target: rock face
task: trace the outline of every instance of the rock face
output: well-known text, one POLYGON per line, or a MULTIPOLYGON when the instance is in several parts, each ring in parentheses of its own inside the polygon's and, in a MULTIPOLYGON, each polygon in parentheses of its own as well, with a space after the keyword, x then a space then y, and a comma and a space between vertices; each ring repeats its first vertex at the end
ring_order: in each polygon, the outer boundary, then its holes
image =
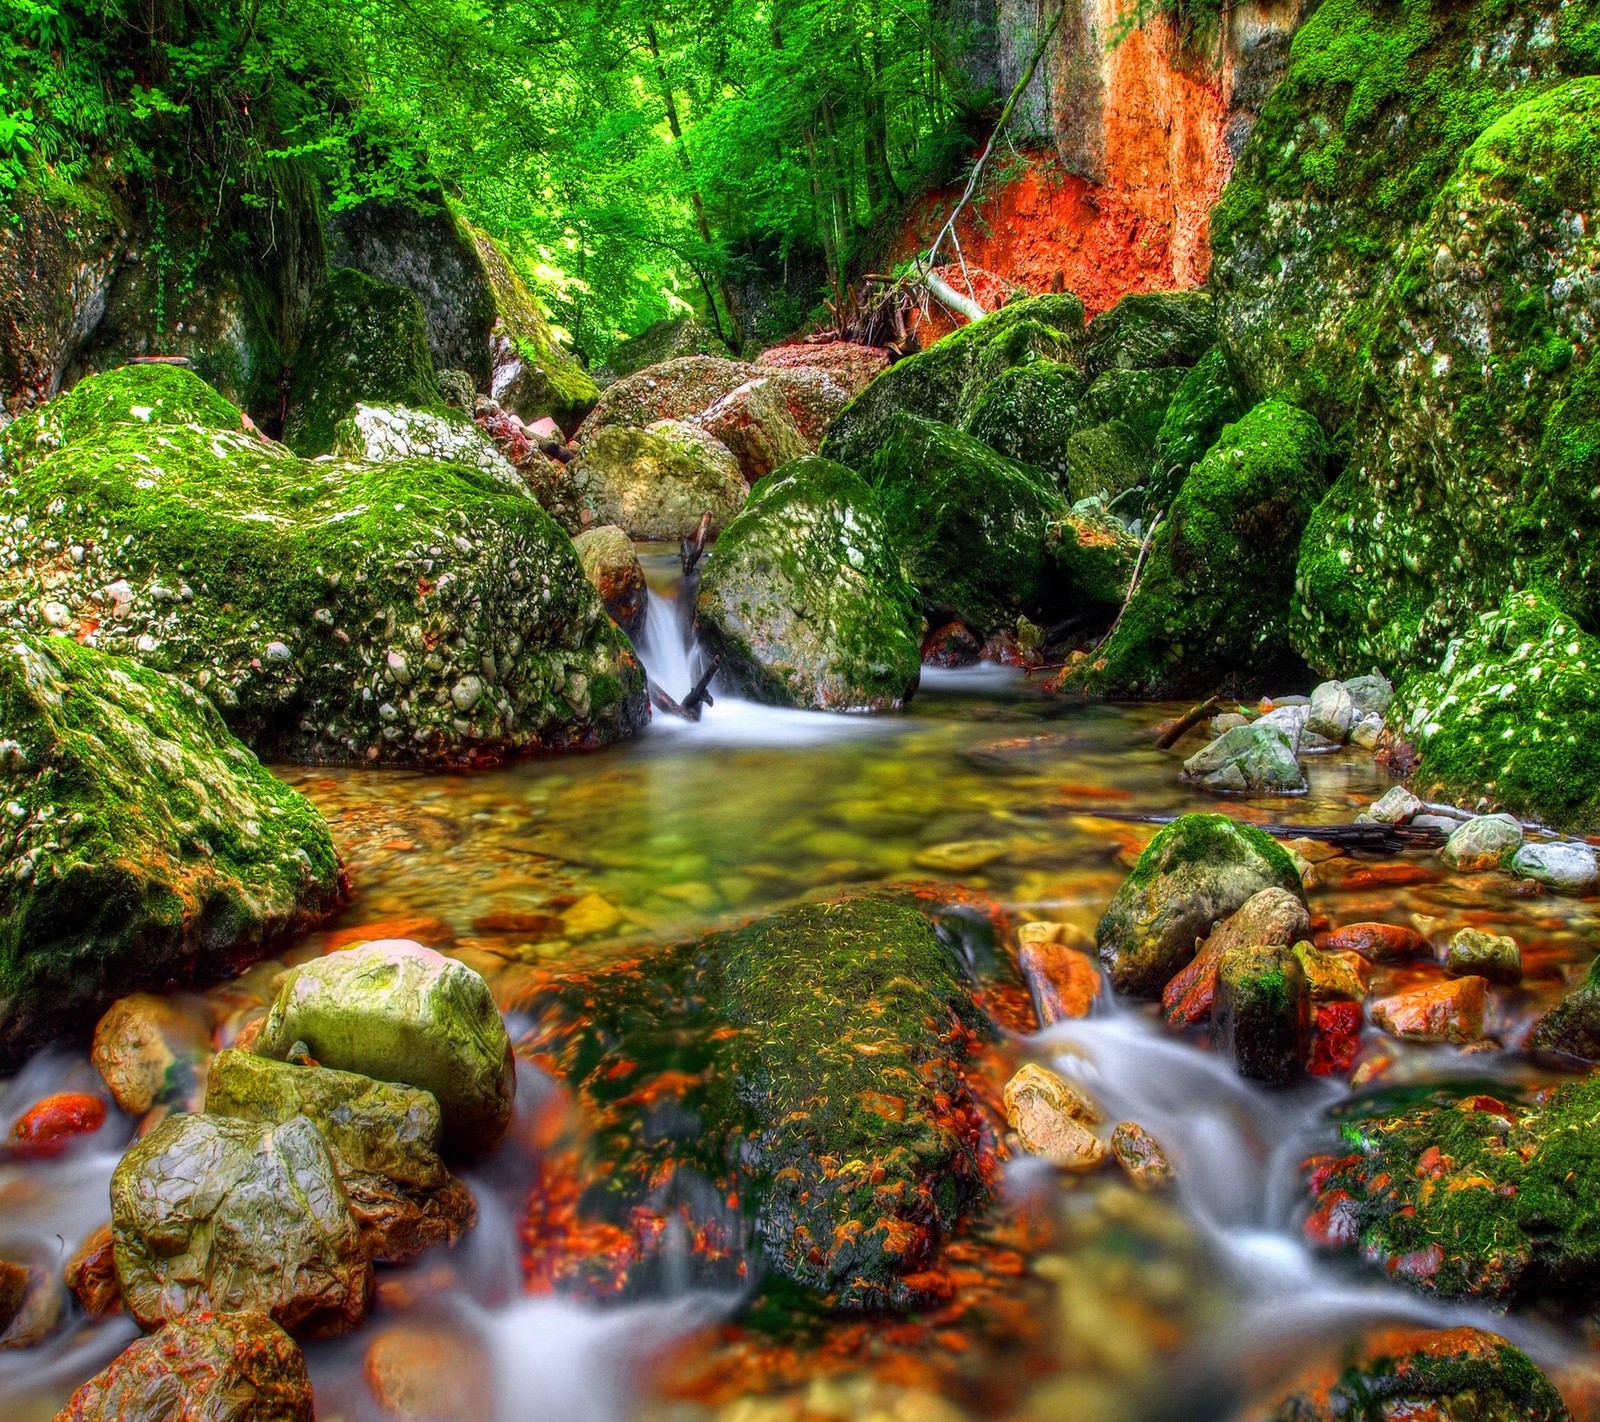
POLYGON ((957 958, 916 908, 901 902, 856 898, 801 906, 657 955, 559 981, 530 1004, 536 1027, 517 1048, 571 1084, 590 1128, 593 1157, 579 1168, 587 1187, 578 1208, 606 1242, 609 1259, 577 1257, 557 1245, 556 1267, 590 1271, 590 1287, 613 1293, 647 1271, 660 1245, 662 1216, 684 1214, 700 1259, 757 1253, 770 1271, 845 1310, 914 1306, 928 1299, 929 1275, 949 1234, 987 1197, 995 1166, 993 1143, 961 1068, 975 1045, 991 1033, 957 958), (731 1235, 723 1201, 736 1201, 750 1236, 731 1235))
POLYGON ((481 1152, 495 1145, 510 1122, 515 1084, 509 1039, 486 982, 467 966, 407 940, 385 940, 338 952, 295 968, 280 989, 254 1048, 261 1055, 285 1061, 296 1043, 304 1043, 314 1061, 339 1071, 419 1087, 436 1097, 442 1114, 444 1145, 453 1152, 481 1152))
POLYGON ((311 1121, 298 1115, 279 1127, 202 1114, 170 1116, 128 1151, 112 1175, 111 1196, 116 1265, 125 1308, 148 1330, 196 1309, 262 1312, 286 1328, 318 1333, 344 1332, 361 1320, 371 1285, 371 1265, 324 1138, 311 1121))
POLYGON ((1340 1131, 1350 1153, 1306 1162, 1315 1209, 1305 1228, 1314 1241, 1330 1247, 1358 1247, 1365 1259, 1386 1269, 1389 1276, 1446 1299, 1471 1298, 1524 1307, 1548 1300, 1585 1308, 1596 1304, 1600 1167, 1591 1124, 1600 1105, 1600 1083, 1587 1079, 1558 1087, 1543 1106, 1525 1107, 1478 1094, 1457 1100, 1444 1096, 1406 1111, 1346 1121, 1340 1131))
POLYGON ((1595 697, 1595 680, 1600 671, 1600 644, 1568 616, 1535 592, 1510 596, 1501 608, 1478 619, 1467 635, 1452 644, 1437 671, 1414 677, 1404 686, 1391 721, 1421 757, 1414 782, 1427 791, 1452 796, 1487 795, 1508 810, 1572 828, 1600 829, 1600 706, 1595 697))
POLYGON ((902 566, 875 493, 849 468, 812 456, 791 463, 756 486, 744 511, 725 529, 705 563, 696 604, 696 618, 706 645, 722 657, 721 677, 749 697, 766 702, 825 710, 891 710, 908 702, 920 675, 920 603, 902 566))
POLYGON ((586 575, 610 615, 630 637, 636 637, 643 629, 646 617, 648 590, 643 570, 631 540, 622 529, 614 525, 603 525, 581 532, 573 541, 586 575))
POLYGON ((1158 997, 1167 981, 1193 958, 1197 943, 1210 935, 1214 924, 1229 917, 1260 891, 1278 887, 1304 902, 1304 890, 1289 854, 1259 830, 1220 815, 1185 815, 1156 834, 1100 921, 1097 937, 1101 959, 1117 992, 1144 998, 1158 997))
MULTIPOLYGON (((934 626, 955 617, 982 634, 1013 628, 1020 612, 1037 620, 1053 609, 1057 590, 1046 542, 1049 526, 1068 512, 1064 502, 1043 473, 1006 459, 950 426, 901 412, 881 427, 882 440, 861 470, 878 494, 891 540, 898 546, 934 626)), ((884 377, 862 398, 869 398, 891 377, 884 377)))
POLYGON ((1327 489, 1323 477, 1324 439, 1313 417, 1278 402, 1266 402, 1229 428, 1186 480, 1154 538, 1138 588, 1113 636, 1076 675, 1077 685, 1106 694, 1169 697, 1213 691, 1224 678, 1244 691, 1294 677, 1297 660, 1287 639, 1293 553, 1312 511, 1327 489))
POLYGON ((222 976, 257 958, 280 938, 306 928, 342 904, 348 886, 326 825, 310 803, 275 779, 227 732, 213 706, 182 681, 60 638, 38 638, 13 630, 0 639, 0 729, 5 798, 11 808, 0 836, 6 868, 0 879, 0 1068, 14 1066, 30 1050, 61 1031, 86 1031, 113 1000, 141 986, 222 976))
POLYGON ((569 541, 518 480, 428 461, 308 464, 241 428, 241 413, 190 374, 170 367, 138 365, 96 377, 0 433, 5 510, 15 521, 3 544, 16 560, 0 581, 7 615, 27 626, 67 628, 97 645, 183 675, 219 705, 233 730, 264 754, 293 759, 468 765, 496 762, 510 753, 600 744, 632 733, 645 717, 644 676, 587 582, 569 541))
POLYGON ((675 540, 693 535, 704 513, 712 513, 714 530, 719 531, 742 509, 748 489, 732 452, 704 430, 679 420, 660 420, 642 429, 611 424, 586 437, 578 459, 570 466, 570 479, 586 513, 595 524, 615 524, 633 538, 675 540))
POLYGON ((1302 1378, 1262 1416, 1264 1422, 1335 1422, 1368 1417, 1471 1418, 1476 1422, 1570 1422, 1569 1413, 1556 1389, 1523 1352, 1496 1335, 1469 1328, 1434 1331, 1385 1330, 1361 1339, 1339 1366, 1302 1378))
POLYGON ((135 1341, 106 1368, 74 1393, 55 1422, 313 1422, 314 1410, 311 1386, 299 1348, 273 1320, 260 1312, 198 1313, 171 1323, 154 1336, 135 1341))
POLYGON ((377 281, 351 268, 333 270, 315 294, 297 357, 283 439, 298 453, 308 457, 332 452, 338 423, 350 415, 358 402, 426 408, 443 406, 428 345, 422 310, 414 295, 404 288, 377 281))

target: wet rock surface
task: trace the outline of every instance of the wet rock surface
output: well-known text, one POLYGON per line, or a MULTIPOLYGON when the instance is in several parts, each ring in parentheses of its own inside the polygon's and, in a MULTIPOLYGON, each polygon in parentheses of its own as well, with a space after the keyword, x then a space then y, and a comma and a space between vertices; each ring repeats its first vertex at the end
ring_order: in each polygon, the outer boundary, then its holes
POLYGON ((711 512, 715 532, 726 526, 744 505, 747 487, 736 459, 726 446, 699 427, 679 420, 662 420, 643 427, 610 425, 587 437, 569 473, 574 489, 590 522, 619 526, 633 538, 674 540, 693 536, 705 512, 711 512))

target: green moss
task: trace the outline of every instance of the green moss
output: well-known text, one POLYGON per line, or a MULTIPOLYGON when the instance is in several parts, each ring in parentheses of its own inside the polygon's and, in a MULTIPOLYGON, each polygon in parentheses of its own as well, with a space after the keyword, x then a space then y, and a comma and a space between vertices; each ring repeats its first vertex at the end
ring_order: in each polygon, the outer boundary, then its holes
POLYGON ((792 462, 756 483, 746 507, 721 534, 707 560, 696 603, 697 623, 707 645, 722 657, 722 676, 754 700, 826 710, 889 710, 905 704, 917 684, 920 666, 921 602, 903 567, 875 493, 854 471, 816 456, 792 462))
POLYGON ((0 1067, 11 1068, 26 1051, 62 1031, 85 1031, 112 1000, 138 989, 225 975, 338 906, 344 895, 344 877, 326 825, 311 804, 279 782, 228 734, 212 705, 183 682, 63 638, 38 637, 12 630, 0 648, 0 752, 6 804, 0 835, 0 1067))
POLYGON ((413 291, 379 281, 351 268, 338 268, 317 289, 294 362, 294 377, 283 438, 296 452, 308 457, 331 452, 338 423, 350 414, 357 401, 443 410, 443 398, 437 387, 422 308, 413 291))
POLYGON ((1046 545, 1047 527, 1069 511, 1046 474, 1007 459, 950 426, 899 412, 887 423, 883 438, 862 471, 878 495, 889 530, 935 626, 954 616, 980 633, 1014 625, 1019 612, 1037 621, 1055 612, 1060 595, 1046 545))
POLYGON ((0 580, 0 603, 17 622, 42 627, 52 614, 98 644, 183 675, 217 703, 233 728, 265 754, 353 760, 479 763, 515 750, 592 744, 630 733, 642 715, 643 677, 624 640, 608 621, 568 539, 513 476, 428 460, 308 463, 240 428, 240 415, 189 373, 169 367, 138 365, 95 378, 0 433, 1 505, 13 521, 3 543, 12 560, 0 580), (588 685, 606 674, 623 678, 631 690, 623 705, 596 716, 588 685))
POLYGON ((971 419, 987 388, 1006 371, 1038 361, 1069 362, 1083 331, 1083 304, 1071 293, 1025 299, 955 331, 925 351, 900 362, 878 377, 846 407, 832 426, 820 452, 825 457, 861 471, 887 433, 887 427, 897 413, 908 413, 960 427, 971 419))
POLYGON ((725 342, 696 318, 685 316, 663 318, 615 347, 607 361, 608 368, 618 377, 624 377, 664 361, 692 355, 706 355, 728 358, 731 354, 725 342))
POLYGON ((966 423, 965 431, 1006 457, 1050 473, 1065 493, 1069 464, 1067 450, 1070 438, 1091 422, 1086 406, 1087 384, 1075 366, 1058 361, 1041 359, 1004 371, 983 388, 966 423))
POLYGON ((1088 393, 1089 408, 1098 422, 1120 422, 1131 431, 1140 448, 1148 454, 1152 451, 1171 402, 1186 380, 1189 371, 1175 365, 1152 370, 1111 367, 1095 380, 1088 393))
POLYGON ((1172 291, 1124 296, 1111 310, 1096 318, 1089 328, 1084 343, 1085 370, 1093 380, 1111 369, 1138 370, 1193 366, 1216 341, 1216 320, 1211 294, 1204 291, 1172 291))
POLYGON ((1140 543, 1120 521, 1107 517, 1074 512, 1051 524, 1047 534, 1047 548, 1061 576, 1063 601, 1069 604, 1084 602, 1120 606, 1126 595, 1138 557, 1140 543))
POLYGON ((1588 1080, 1559 1087, 1543 1106, 1482 1109, 1480 1096, 1456 1102, 1441 1094, 1430 1103, 1393 1115, 1374 1115, 1346 1122, 1341 1133, 1354 1154, 1315 1171, 1315 1187, 1330 1242, 1358 1244, 1368 1258, 1385 1264, 1391 1276, 1445 1298, 1471 1297, 1522 1305, 1558 1300, 1592 1308, 1600 1298, 1600 1139, 1593 1126, 1600 1113, 1600 1081, 1588 1080))
POLYGON ((1128 490, 1137 488, 1149 478, 1150 454, 1131 427, 1119 420, 1077 431, 1068 442, 1066 453, 1068 470, 1064 483, 1068 497, 1074 502, 1096 497, 1111 502, 1128 490))
POLYGON ((1481 618, 1464 639, 1452 645, 1439 670, 1414 677, 1401 687, 1390 721, 1421 753, 1416 783, 1424 790, 1466 800, 1487 797, 1505 810, 1585 832, 1600 830, 1600 644, 1552 603, 1535 592, 1511 595, 1500 609, 1481 618))
POLYGON ((1102 695, 1172 696, 1214 691, 1223 686, 1251 689, 1295 677, 1298 663, 1287 639, 1292 557, 1311 514, 1327 490, 1324 478, 1325 441, 1313 417, 1281 402, 1266 402, 1227 429, 1189 477, 1154 536, 1138 587, 1113 635, 1077 676, 1079 688, 1102 695))
POLYGON ((1248 408, 1236 387, 1221 347, 1213 347, 1184 377, 1168 405, 1155 438, 1149 508, 1156 513, 1168 508, 1191 470, 1213 446, 1223 429, 1243 416, 1248 408))

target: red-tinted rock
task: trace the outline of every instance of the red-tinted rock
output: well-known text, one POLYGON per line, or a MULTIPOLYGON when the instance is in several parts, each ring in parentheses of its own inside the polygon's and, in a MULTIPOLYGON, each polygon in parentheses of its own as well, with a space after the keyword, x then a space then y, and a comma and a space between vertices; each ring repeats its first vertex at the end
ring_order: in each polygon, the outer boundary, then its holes
POLYGON ((99 1374, 77 1390, 54 1422, 314 1422, 312 1390, 300 1350, 282 1329, 262 1313, 194 1313, 173 1321, 156 1334, 136 1341, 99 1374))
POLYGON ((1170 980, 1162 992, 1163 1011, 1169 1025, 1179 1028, 1194 1026, 1210 1018, 1216 990, 1218 968, 1223 954, 1232 948, 1262 945, 1290 946, 1311 930, 1304 901, 1285 890, 1274 888, 1258 892, 1210 934, 1189 964, 1170 980))
POLYGON ((495 1403, 489 1362, 471 1336, 434 1327, 407 1324, 381 1333, 367 1348, 364 1371, 372 1395, 387 1416, 417 1422, 479 1422, 494 1415, 495 1403))
POLYGON ((889 353, 882 348, 850 342, 800 343, 776 346, 761 354, 756 361, 758 367, 791 370, 816 370, 833 379, 852 397, 858 394, 889 365, 889 353))
POLYGON ((983 641, 962 622, 952 621, 929 633, 923 643, 922 658, 924 664, 935 667, 953 669, 976 665, 981 659, 983 652, 983 641))
POLYGON ((120 1310, 121 1298, 114 1257, 114 1240, 111 1227, 108 1222, 84 1240, 67 1264, 64 1275, 65 1282, 87 1314, 94 1317, 120 1310))
POLYGON ((1064 944, 1052 942, 1031 942, 1023 944, 1019 957, 1021 967, 1031 989, 1041 1025, 1088 1016, 1101 989, 1101 973, 1088 955, 1064 944))
POLYGON ((1487 982, 1483 977, 1470 976, 1406 990, 1372 1003, 1371 1012, 1374 1023, 1396 1037, 1412 1040, 1461 1044, 1477 1040, 1482 1034, 1487 982))
POLYGON ((11 1135, 12 1147, 20 1154, 40 1156, 53 1155, 65 1149, 73 1140, 98 1130, 106 1118, 106 1104, 100 1097, 77 1093, 61 1093, 45 1098, 33 1106, 16 1122, 11 1135))
POLYGON ((1430 955, 1429 945, 1419 932, 1409 927, 1382 923, 1358 923, 1339 928, 1318 937, 1317 946, 1325 950, 1353 951, 1374 962, 1389 963, 1430 955))
POLYGON ((1312 1044, 1307 1070, 1313 1075, 1326 1076, 1345 1075, 1352 1070, 1360 1050, 1363 1021, 1362 1009, 1359 1003, 1348 1001, 1329 1001, 1315 1005, 1312 1044))
POLYGON ((722 397, 695 419, 695 423, 731 450, 747 483, 752 484, 781 466, 815 451, 815 442, 807 439, 793 417, 776 377, 749 381, 722 397))

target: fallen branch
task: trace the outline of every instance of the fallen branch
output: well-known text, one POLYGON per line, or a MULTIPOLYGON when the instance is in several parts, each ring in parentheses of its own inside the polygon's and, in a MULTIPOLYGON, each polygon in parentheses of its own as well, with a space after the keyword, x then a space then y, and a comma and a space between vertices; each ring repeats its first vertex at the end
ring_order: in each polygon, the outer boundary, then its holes
MULTIPOLYGON (((1434 849, 1445 843, 1446 835, 1438 829, 1408 825, 1365 824, 1311 825, 1308 824, 1251 824, 1274 839, 1308 839, 1344 848, 1379 853, 1395 853, 1409 849, 1434 849)), ((1089 817, 1120 822, 1162 826, 1174 823, 1180 815, 1148 815, 1110 810, 1099 805, 1046 807, 1046 813, 1054 817, 1089 817)))
POLYGON ((684 711, 694 720, 698 720, 702 706, 713 706, 715 701, 708 689, 720 666, 720 657, 713 656, 708 666, 682 703, 684 711))
POLYGON ((1221 694, 1214 694, 1203 702, 1193 707, 1176 720, 1157 740, 1157 748, 1164 751, 1172 749, 1186 733, 1214 712, 1221 703, 1221 694))
POLYGON ((708 510, 703 513, 695 534, 691 537, 681 541, 680 548, 683 574, 686 578, 692 575, 709 541, 712 524, 712 513, 708 510))

